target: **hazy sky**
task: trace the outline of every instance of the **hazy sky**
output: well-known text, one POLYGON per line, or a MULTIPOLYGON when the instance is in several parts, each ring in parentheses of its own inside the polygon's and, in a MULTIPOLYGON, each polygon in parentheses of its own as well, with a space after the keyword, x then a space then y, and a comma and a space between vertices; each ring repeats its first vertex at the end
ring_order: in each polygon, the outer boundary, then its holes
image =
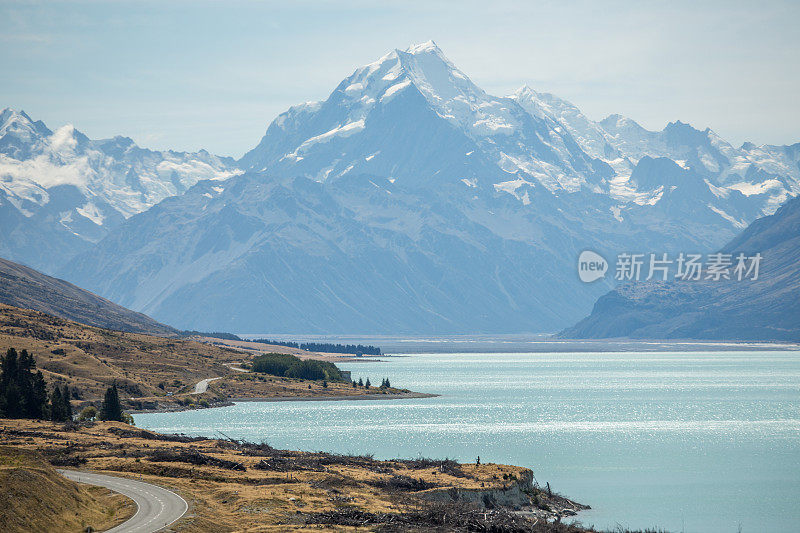
POLYGON ((625 114, 651 129, 660 129, 669 121, 680 119, 701 128, 708 126, 736 145, 748 139, 756 143, 789 144, 800 140, 800 2, 613 2, 525 1, 437 2, 408 0, 393 5, 372 1, 202 2, 126 1, 32 3, 0 0, 0 107, 21 108, 53 128, 70 122, 92 138, 126 134, 145 147, 208 151, 238 157, 257 143, 271 120, 294 103, 325 98, 341 80, 359 66, 377 59, 390 50, 433 38, 458 67, 491 94, 504 95, 525 84, 572 101, 591 118, 599 120, 611 113, 625 114))

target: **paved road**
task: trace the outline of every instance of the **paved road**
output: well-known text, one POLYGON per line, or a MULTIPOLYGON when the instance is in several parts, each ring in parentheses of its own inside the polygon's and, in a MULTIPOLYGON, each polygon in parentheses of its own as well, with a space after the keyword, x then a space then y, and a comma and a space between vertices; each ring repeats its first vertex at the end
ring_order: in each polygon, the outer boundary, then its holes
POLYGON ((104 487, 129 497, 137 504, 138 510, 131 519, 108 531, 108 533, 153 533, 171 524, 183 516, 188 509, 187 502, 177 494, 161 487, 154 485, 129 479, 99 474, 66 470, 58 470, 59 473, 71 480, 104 487))
POLYGON ((214 378, 209 378, 202 380, 196 384, 193 394, 201 394, 207 391, 209 383, 216 380, 221 379, 221 377, 216 377, 214 378))

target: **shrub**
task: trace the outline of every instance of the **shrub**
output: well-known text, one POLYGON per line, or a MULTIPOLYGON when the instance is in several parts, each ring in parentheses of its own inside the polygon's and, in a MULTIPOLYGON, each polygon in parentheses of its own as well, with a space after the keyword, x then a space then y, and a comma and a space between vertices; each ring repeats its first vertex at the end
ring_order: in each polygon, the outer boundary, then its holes
POLYGON ((80 413, 78 417, 78 421, 93 421, 97 417, 98 413, 97 409, 93 406, 86 406, 80 413))

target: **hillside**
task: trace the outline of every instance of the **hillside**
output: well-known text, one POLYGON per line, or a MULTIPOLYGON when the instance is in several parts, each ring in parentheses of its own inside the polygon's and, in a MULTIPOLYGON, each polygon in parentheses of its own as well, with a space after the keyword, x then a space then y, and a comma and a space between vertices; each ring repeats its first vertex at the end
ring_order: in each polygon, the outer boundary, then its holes
MULTIPOLYGON (((87 404, 98 405, 107 387, 116 382, 124 406, 129 409, 160 409, 208 406, 236 399, 316 398, 321 399, 371 396, 384 399, 426 396, 397 389, 353 388, 350 383, 313 381, 272 376, 242 371, 240 365, 250 362, 255 354, 267 352, 298 353, 297 349, 253 343, 247 352, 194 340, 168 338, 115 331, 83 325, 39 312, 0 304, 0 348, 4 353, 7 348, 26 349, 32 353, 48 384, 68 384, 72 392, 73 405, 78 409, 87 404), (198 382, 218 377, 203 392, 196 392, 195 387, 198 382)), ((304 352, 303 358, 317 358, 335 362, 348 357, 304 352)))
POLYGON ((624 285, 601 297, 595 305, 591 315, 559 335, 568 338, 609 338, 618 337, 664 339, 694 339, 800 341, 800 198, 795 198, 783 205, 774 215, 758 219, 722 249, 722 253, 752 255, 759 252, 763 257, 759 278, 754 281, 686 281, 666 283, 640 283, 624 285))
POLYGON ((179 333, 175 329, 160 323, 143 314, 131 311, 63 280, 51 277, 23 265, 0 258, 0 303, 27 309, 32 309, 52 315, 85 324, 114 330, 157 335, 173 336, 179 333))
MULTIPOLYGON (((125 497, 99 488, 83 485, 70 481, 59 475, 40 453, 27 449, 2 445, 0 449, 0 521, 4 533, 46 531, 80 532, 91 526, 95 531, 101 531, 112 527, 132 516, 136 509, 135 503, 125 497)), ((10 440, 3 434, 3 443, 10 440)))

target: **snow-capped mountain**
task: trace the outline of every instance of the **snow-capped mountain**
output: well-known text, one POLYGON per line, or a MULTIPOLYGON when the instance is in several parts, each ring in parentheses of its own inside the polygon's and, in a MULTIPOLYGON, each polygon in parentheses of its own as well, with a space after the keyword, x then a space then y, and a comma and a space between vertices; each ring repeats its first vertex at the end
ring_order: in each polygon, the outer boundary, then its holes
POLYGON ((224 179, 236 173, 233 160, 214 156, 208 153, 158 152, 140 148, 131 139, 123 137, 93 141, 69 124, 51 132, 41 121, 33 121, 25 112, 6 109, 0 113, 0 215, 3 221, 0 255, 50 271, 101 238, 111 229, 132 215, 143 211, 167 197, 183 193, 200 179, 224 179))
POLYGON ((65 278, 129 307, 179 327, 259 332, 443 333, 466 332, 557 331, 587 314, 596 298, 614 285, 609 280, 583 285, 575 274, 577 256, 588 248, 612 257, 619 251, 665 252, 707 250, 720 246, 753 219, 774 209, 781 198, 797 192, 799 147, 732 147, 712 133, 676 123, 653 133, 620 116, 594 123, 568 102, 524 88, 509 97, 495 97, 480 89, 431 42, 392 52, 346 77, 325 101, 294 106, 271 122, 261 142, 237 163, 247 172, 221 183, 205 181, 133 217, 59 271, 65 278))
MULTIPOLYGON (((649 189, 628 179, 642 158, 666 158, 706 180, 704 188, 720 199, 708 208, 715 211, 722 211, 726 200, 758 208, 757 215, 771 214, 789 197, 800 193, 800 143, 790 146, 757 146, 749 142, 736 149, 708 128, 702 131, 679 121, 668 124, 661 132, 649 131, 632 120, 620 115, 612 115, 599 122, 591 121, 574 105, 551 94, 537 92, 526 86, 516 91, 514 98, 533 115, 552 118, 565 128, 588 154, 601 159, 615 169, 615 177, 609 181, 607 189, 609 194, 623 202, 646 200, 649 189), (748 199, 743 201, 737 192, 748 199)), ((735 221, 736 227, 743 228, 753 215, 735 221)))
POLYGON ((543 186, 550 191, 576 191, 583 185, 614 175, 608 165, 587 155, 566 131, 550 118, 531 115, 515 100, 488 95, 444 57, 433 41, 404 50, 395 50, 373 63, 358 69, 338 86, 328 100, 294 107, 273 121, 259 145, 243 157, 240 163, 245 167, 281 174, 288 172, 324 182, 348 174, 373 174, 407 182, 462 181, 466 186, 514 191, 524 186, 543 186))

